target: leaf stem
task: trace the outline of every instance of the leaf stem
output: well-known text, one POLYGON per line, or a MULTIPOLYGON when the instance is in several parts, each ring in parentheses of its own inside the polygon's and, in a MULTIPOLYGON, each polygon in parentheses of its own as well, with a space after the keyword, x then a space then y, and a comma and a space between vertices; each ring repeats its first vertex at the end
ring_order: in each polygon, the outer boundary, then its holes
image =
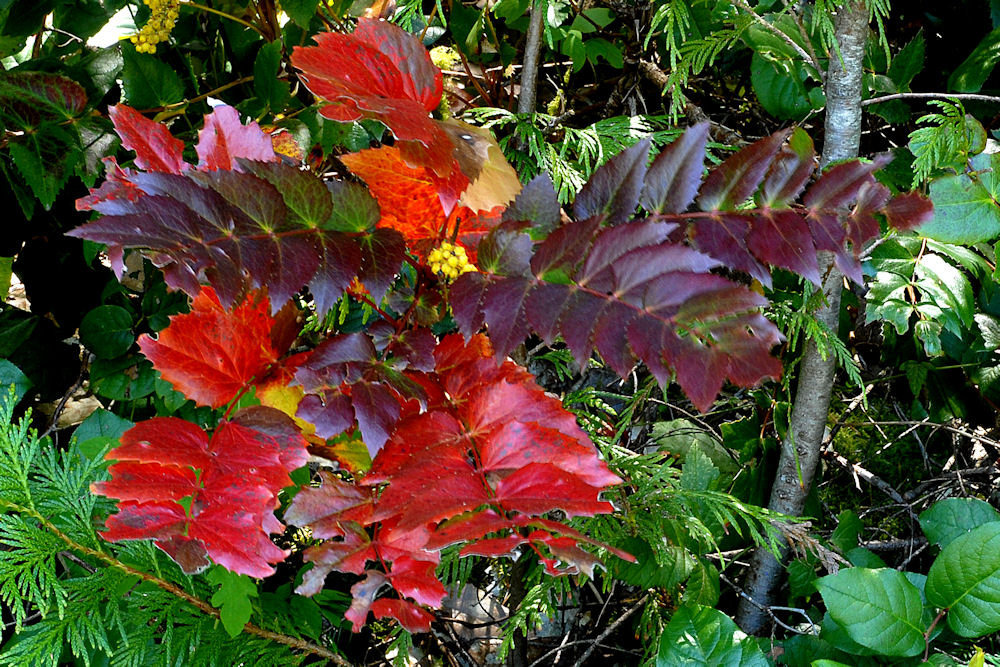
MULTIPOLYGON (((68 545, 72 550, 100 561, 108 566, 116 568, 140 579, 154 584, 163 590, 187 602, 205 614, 216 618, 220 618, 220 611, 205 601, 188 593, 175 584, 154 575, 132 567, 106 553, 81 544, 66 534, 35 509, 0 499, 0 506, 31 517, 38 521, 43 527, 68 545)), ((342 667, 351 667, 351 663, 341 656, 322 646, 308 642, 298 638, 267 630, 248 622, 242 629, 246 632, 285 645, 297 650, 322 657, 342 667)))

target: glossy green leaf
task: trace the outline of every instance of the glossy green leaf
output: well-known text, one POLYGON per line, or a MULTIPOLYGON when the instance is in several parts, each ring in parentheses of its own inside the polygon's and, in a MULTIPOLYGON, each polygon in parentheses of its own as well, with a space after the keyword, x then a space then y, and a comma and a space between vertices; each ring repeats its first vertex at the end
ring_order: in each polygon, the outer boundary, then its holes
POLYGON ((768 113, 785 120, 801 120, 813 110, 814 106, 809 94, 809 88, 804 82, 805 74, 801 65, 794 61, 778 62, 767 58, 755 52, 751 62, 751 81, 757 98, 768 113))
POLYGON ((260 101, 270 109, 272 113, 277 113, 283 110, 290 98, 290 87, 288 82, 278 78, 281 63, 282 49, 282 43, 279 39, 262 45, 254 62, 254 87, 256 94, 260 101))
POLYGON ((675 667, 679 665, 713 667, 766 667, 770 664, 755 640, 746 636, 727 615, 712 608, 695 605, 686 605, 679 608, 660 637, 656 667, 675 667))
POLYGON ((134 320, 128 310, 119 306, 111 305, 103 305, 89 311, 81 322, 79 331, 81 343, 98 357, 106 359, 114 358, 126 353, 135 341, 135 335, 132 329, 134 320))
POLYGON ((948 80, 949 89, 959 92, 967 93, 980 91, 1000 59, 1000 27, 986 35, 976 46, 967 58, 953 71, 948 80))
POLYGON ((4 403, 9 400, 11 396, 10 391, 13 386, 13 399, 15 404, 19 401, 32 386, 31 380, 16 366, 8 360, 4 359, 0 361, 0 404, 4 403))
POLYGON ((996 205, 1000 198, 1000 154, 984 154, 973 157, 971 163, 974 173, 948 175, 932 180, 930 187, 930 197, 934 205, 934 217, 919 228, 919 234, 947 243, 970 244, 993 240, 1000 235, 1000 206, 996 205))
POLYGON ((830 538, 831 543, 844 553, 858 546, 859 536, 864 526, 857 514, 851 510, 844 510, 838 517, 838 523, 836 528, 830 538))
POLYGON ((179 102, 184 99, 184 87, 177 71, 155 55, 137 53, 131 43, 123 42, 121 49, 124 61, 124 67, 121 74, 124 101, 131 106, 140 109, 163 106, 179 102))
POLYGON ((984 524, 1000 521, 1000 513, 987 502, 973 498, 948 498, 937 502, 919 515, 919 520, 922 528, 929 541, 945 548, 958 537, 967 533, 984 524))
POLYGON ((887 73, 899 92, 908 91, 910 82, 923 69, 925 58, 925 40, 922 32, 918 32, 893 58, 887 73))
POLYGON ((963 637, 976 637, 1000 630, 1000 522, 995 521, 980 526, 954 539, 942 551, 931 567, 927 577, 926 595, 929 603, 949 610, 946 618, 949 626, 955 633, 963 637))
POLYGON ((916 656, 925 649, 922 615, 923 606, 919 590, 899 571, 892 569, 848 568, 822 578, 816 583, 831 616, 855 642, 889 656, 916 656))

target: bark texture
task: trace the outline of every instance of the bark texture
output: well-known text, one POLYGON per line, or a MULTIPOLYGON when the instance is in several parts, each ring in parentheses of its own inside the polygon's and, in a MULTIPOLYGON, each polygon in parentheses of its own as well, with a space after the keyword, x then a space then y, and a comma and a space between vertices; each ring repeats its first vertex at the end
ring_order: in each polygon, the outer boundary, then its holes
POLYGON ((537 89, 538 65, 541 49, 543 26, 543 21, 546 5, 536 0, 532 3, 523 64, 522 69, 517 111, 521 114, 533 113, 535 109, 537 89))
MULTIPOLYGON (((836 365, 833 354, 824 360, 813 343, 808 340, 800 366, 792 412, 789 436, 783 443, 769 503, 769 509, 791 515, 801 515, 818 463, 829 410, 836 365)), ((857 157, 860 143, 862 112, 861 102, 864 48, 868 30, 868 11, 863 2, 847 2, 836 15, 836 35, 840 53, 831 55, 826 84, 825 137, 820 164, 857 157)), ((785 574, 783 563, 764 549, 756 549, 744 587, 749 599, 741 598, 736 621, 747 634, 761 634, 772 624, 768 610, 785 574)), ((833 331, 837 332, 843 278, 833 265, 832 258, 820 258, 825 267, 823 290, 827 302, 815 314, 816 319, 833 331)), ((782 562, 787 554, 787 544, 782 553, 782 562)))

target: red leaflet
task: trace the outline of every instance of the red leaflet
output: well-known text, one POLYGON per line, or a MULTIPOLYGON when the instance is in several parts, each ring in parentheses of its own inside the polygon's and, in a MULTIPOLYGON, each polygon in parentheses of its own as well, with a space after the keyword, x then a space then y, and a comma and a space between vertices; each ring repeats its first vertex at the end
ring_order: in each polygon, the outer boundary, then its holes
POLYGON ((429 166, 438 176, 446 177, 455 169, 451 142, 446 134, 428 115, 441 101, 443 77, 440 70, 433 65, 426 50, 419 41, 395 25, 382 21, 361 19, 353 34, 322 33, 316 36, 317 47, 295 47, 291 61, 300 72, 300 78, 316 96, 330 103, 320 110, 327 117, 341 122, 369 118, 383 122, 403 145, 406 159, 410 164, 429 166))
POLYGON ((135 165, 141 170, 174 173, 179 173, 189 166, 183 160, 182 154, 184 146, 182 142, 172 136, 166 126, 149 119, 130 107, 120 104, 109 108, 109 115, 124 147, 136 152, 135 165))
MULTIPOLYGON (((544 393, 525 370, 508 360, 497 366, 488 340, 479 334, 467 342, 459 334, 445 337, 434 350, 434 371, 416 376, 428 395, 426 411, 404 411, 386 445, 376 455, 369 473, 356 485, 325 473, 322 487, 302 489, 284 516, 290 523, 313 526, 314 536, 333 539, 305 551, 305 560, 313 563, 297 593, 316 594, 330 570, 368 574, 352 591, 355 597, 347 616, 359 628, 370 610, 378 616, 391 615, 409 629, 426 627, 431 615, 413 603, 439 607, 445 591, 433 574, 441 547, 458 542, 471 543, 464 552, 506 556, 525 543, 539 553, 551 573, 591 572, 598 560, 577 545, 592 541, 560 522, 543 517, 558 509, 568 516, 589 516, 613 511, 612 505, 598 497, 608 487, 621 482, 599 457, 597 449, 557 399, 544 393), (379 589, 387 583, 402 599, 377 598, 379 589), (388 566, 388 571, 363 570, 370 561, 388 566), (533 529, 527 538, 519 533, 525 526, 533 529)), ((339 380, 351 373, 350 360, 365 357, 365 341, 356 335, 334 339, 317 354, 317 361, 346 364, 332 377, 339 380)))
POLYGON ((267 298, 259 295, 249 295, 241 304, 230 310, 223 309, 213 289, 205 287, 193 303, 191 312, 171 317, 171 324, 154 339, 144 334, 139 341, 141 351, 175 388, 199 404, 219 407, 229 402, 253 381, 260 382, 268 368, 275 363, 284 350, 275 349, 271 336, 275 324, 267 298))
POLYGON ((269 540, 269 534, 285 528, 273 515, 278 490, 292 483, 287 473, 304 465, 308 458, 304 440, 290 418, 271 408, 255 407, 239 412, 232 421, 222 421, 211 438, 197 426, 176 418, 155 418, 138 424, 121 436, 121 445, 108 453, 107 458, 118 461, 110 467, 111 481, 93 483, 91 491, 120 500, 118 513, 109 517, 102 536, 109 541, 151 538, 189 573, 199 571, 208 565, 207 557, 235 572, 262 578, 274 572, 268 564, 282 561, 286 554, 269 540))

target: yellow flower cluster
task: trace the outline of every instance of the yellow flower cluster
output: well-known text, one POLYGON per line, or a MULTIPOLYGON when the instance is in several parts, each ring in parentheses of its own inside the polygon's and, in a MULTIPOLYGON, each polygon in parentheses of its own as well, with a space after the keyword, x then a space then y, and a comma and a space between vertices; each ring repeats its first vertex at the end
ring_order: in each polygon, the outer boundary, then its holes
POLYGON ((150 7, 151 15, 149 19, 137 35, 133 35, 130 39, 136 47, 136 51, 140 53, 155 53, 157 44, 167 40, 179 14, 180 0, 143 0, 144 4, 150 7))
POLYGON ((463 273, 477 271, 476 267, 469 261, 465 249, 449 242, 444 242, 429 253, 427 260, 432 271, 444 276, 448 280, 453 280, 463 273))

